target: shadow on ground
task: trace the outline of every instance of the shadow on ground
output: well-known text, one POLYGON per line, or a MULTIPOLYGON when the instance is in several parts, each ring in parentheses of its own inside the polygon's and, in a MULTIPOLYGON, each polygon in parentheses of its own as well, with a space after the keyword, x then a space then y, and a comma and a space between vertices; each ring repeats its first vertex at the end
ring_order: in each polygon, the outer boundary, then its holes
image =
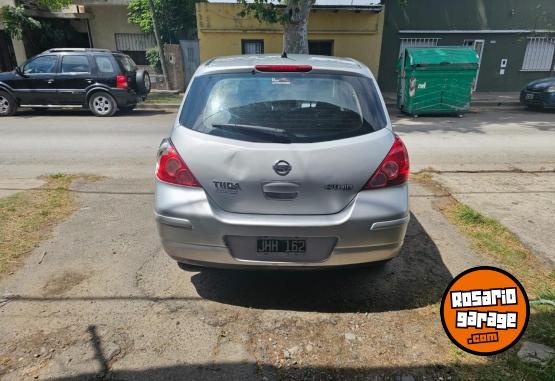
MULTIPOLYGON (((95 117, 89 110, 79 109, 43 109, 39 110, 25 109, 21 109, 11 118, 27 118, 42 117, 40 118, 49 117, 74 117, 78 116, 89 117, 95 117)), ((118 112, 112 117, 121 118, 143 116, 148 116, 169 113, 161 108, 160 110, 135 110, 128 112, 118 112)))
POLYGON ((367 267, 350 269, 291 272, 274 271, 203 270, 192 276, 192 282, 198 293, 202 298, 222 303, 260 309, 329 312, 375 312, 412 309, 439 302, 443 292, 452 277, 445 265, 435 244, 424 230, 413 214, 411 220, 403 248, 400 255, 381 268, 367 267))
POLYGON ((252 363, 214 363, 201 365, 180 365, 140 370, 123 370, 113 371, 103 374, 87 374, 51 379, 59 381, 112 380, 147 380, 151 381, 164 380, 204 380, 208 381, 225 380, 329 380, 387 380, 430 379, 434 380, 449 379, 456 379, 456 370, 452 367, 432 364, 427 366, 389 368, 385 366, 372 368, 345 368, 323 367, 296 366, 292 368, 282 369, 268 365, 264 365, 252 363), (407 374, 415 377, 408 379, 407 374))
POLYGON ((224 270, 206 269, 192 275, 191 281, 198 295, 185 296, 133 295, 106 296, 94 295, 79 296, 9 295, 0 300, 0 306, 9 303, 48 302, 74 302, 89 301, 108 302, 124 300, 139 302, 162 302, 179 304, 194 301, 199 302, 207 300, 224 304, 259 309, 334 313, 399 311, 413 309, 438 303, 452 276, 443 262, 437 247, 415 217, 412 214, 403 248, 400 255, 381 267, 374 266, 332 270, 302 271, 266 271, 224 270))
POLYGON ((147 380, 151 381, 162 380, 274 380, 350 380, 389 379, 393 380, 418 379, 448 379, 457 378, 457 370, 451 365, 434 364, 410 367, 355 367, 311 366, 294 364, 285 368, 279 368, 273 365, 256 363, 252 360, 241 362, 227 362, 209 361, 203 364, 180 364, 171 366, 146 368, 137 370, 125 369, 112 369, 115 363, 107 357, 102 348, 103 344, 97 332, 97 326, 88 326, 88 332, 95 352, 94 359, 99 365, 99 373, 85 373, 69 376, 49 379, 61 381, 108 380, 147 380))

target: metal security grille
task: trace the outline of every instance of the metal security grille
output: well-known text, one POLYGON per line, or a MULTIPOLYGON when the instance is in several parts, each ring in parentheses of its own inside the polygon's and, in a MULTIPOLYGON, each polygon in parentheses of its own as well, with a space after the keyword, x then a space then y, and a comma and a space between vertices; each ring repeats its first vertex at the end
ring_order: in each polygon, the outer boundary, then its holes
POLYGON ((157 46, 153 35, 152 34, 130 33, 116 33, 115 36, 116 45, 116 49, 120 51, 145 51, 148 49, 157 46))
POLYGON ((417 47, 433 47, 437 46, 440 39, 438 38, 401 38, 400 50, 399 51, 399 58, 406 48, 417 47))
POLYGON ((550 71, 553 63, 553 58, 555 51, 555 38, 537 37, 530 37, 528 41, 523 63, 522 67, 522 71, 550 71))
POLYGON ((242 40, 242 54, 263 54, 264 52, 264 40, 242 40))

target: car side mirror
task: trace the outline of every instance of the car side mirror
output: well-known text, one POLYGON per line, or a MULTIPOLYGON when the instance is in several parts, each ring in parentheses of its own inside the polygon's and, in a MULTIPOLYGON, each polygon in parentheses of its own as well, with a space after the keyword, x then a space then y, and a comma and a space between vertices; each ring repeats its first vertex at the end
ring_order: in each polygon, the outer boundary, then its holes
POLYGON ((20 66, 16 66, 15 71, 17 74, 24 78, 28 78, 29 76, 25 74, 20 66))

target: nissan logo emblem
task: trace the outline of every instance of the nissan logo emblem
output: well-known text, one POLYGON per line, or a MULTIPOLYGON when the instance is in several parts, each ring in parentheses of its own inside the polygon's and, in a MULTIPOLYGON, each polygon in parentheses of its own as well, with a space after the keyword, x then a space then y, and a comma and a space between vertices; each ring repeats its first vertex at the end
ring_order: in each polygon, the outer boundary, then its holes
POLYGON ((290 172, 292 168, 290 164, 287 161, 283 160, 278 160, 273 166, 274 171, 279 175, 281 176, 285 176, 290 173, 290 172))

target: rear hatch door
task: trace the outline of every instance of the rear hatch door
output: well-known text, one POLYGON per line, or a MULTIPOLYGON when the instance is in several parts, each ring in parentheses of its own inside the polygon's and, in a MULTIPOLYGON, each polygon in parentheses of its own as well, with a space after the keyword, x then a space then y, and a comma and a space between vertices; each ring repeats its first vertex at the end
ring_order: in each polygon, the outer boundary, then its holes
POLYGON ((265 73, 250 72, 242 73, 205 75, 194 79, 179 118, 179 124, 171 134, 175 147, 209 196, 218 206, 229 212, 267 214, 334 214, 344 209, 361 189, 386 156, 393 143, 394 135, 387 127, 388 122, 374 81, 363 76, 327 73, 265 73))
POLYGON ((361 189, 386 156, 393 142, 393 134, 387 129, 363 136, 339 141, 308 144, 268 144, 236 141, 210 136, 181 128, 172 138, 177 150, 211 199, 221 208, 230 212, 264 214, 334 214, 344 209, 361 189), (280 167, 285 161, 291 169, 287 175, 278 174, 280 167))

